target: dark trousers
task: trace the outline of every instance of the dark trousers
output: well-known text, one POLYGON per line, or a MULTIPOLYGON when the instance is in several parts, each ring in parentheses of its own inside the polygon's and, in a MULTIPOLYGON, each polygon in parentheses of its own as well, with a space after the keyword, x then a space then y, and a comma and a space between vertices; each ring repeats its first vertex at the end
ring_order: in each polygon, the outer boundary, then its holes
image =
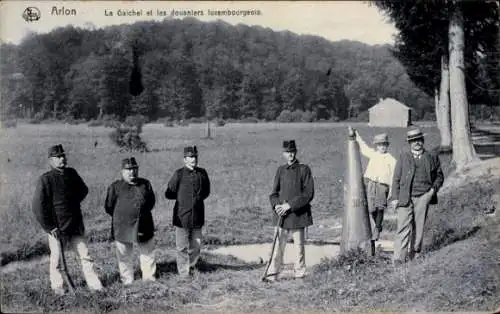
POLYGON ((375 241, 379 239, 379 236, 382 231, 382 224, 384 215, 384 211, 387 207, 387 201, 389 189, 388 185, 365 178, 365 183, 367 195, 368 207, 370 215, 370 222, 372 234, 372 241, 375 241))
POLYGON ((372 233, 372 240, 374 240, 375 241, 379 239, 379 236, 382 231, 382 226, 384 214, 384 210, 382 209, 378 209, 375 211, 370 213, 370 221, 372 233))

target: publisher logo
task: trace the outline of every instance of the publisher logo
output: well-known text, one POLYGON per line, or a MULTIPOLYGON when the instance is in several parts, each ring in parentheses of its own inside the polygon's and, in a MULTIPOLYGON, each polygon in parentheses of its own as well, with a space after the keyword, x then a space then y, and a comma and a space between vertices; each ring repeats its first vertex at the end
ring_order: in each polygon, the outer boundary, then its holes
POLYGON ((24 11, 22 15, 23 19, 27 22, 31 22, 38 21, 41 17, 41 13, 39 9, 35 7, 27 7, 24 11))

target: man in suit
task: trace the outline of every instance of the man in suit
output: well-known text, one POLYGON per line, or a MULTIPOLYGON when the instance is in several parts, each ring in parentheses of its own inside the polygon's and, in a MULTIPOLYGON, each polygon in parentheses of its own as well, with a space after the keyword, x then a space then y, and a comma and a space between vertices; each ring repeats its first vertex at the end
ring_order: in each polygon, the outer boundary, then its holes
POLYGON ((49 274, 52 291, 59 296, 65 293, 63 286, 63 279, 60 268, 61 264, 60 253, 64 248, 60 244, 71 247, 79 255, 84 277, 90 290, 98 291, 103 288, 94 268, 93 259, 89 256, 88 246, 84 234, 84 224, 80 204, 88 194, 88 188, 76 170, 67 166, 67 160, 63 146, 59 144, 49 148, 48 154, 51 170, 43 174, 38 181, 34 195, 32 209, 36 219, 48 236, 48 242, 50 250, 50 263, 49 274))
POLYGON ((205 208, 204 201, 210 194, 210 183, 208 175, 205 169, 198 167, 198 152, 196 146, 184 147, 184 165, 181 169, 176 170, 169 182, 165 194, 166 199, 176 199, 173 212, 173 224, 176 230, 177 265, 178 273, 183 277, 187 277, 191 276, 200 256, 202 237, 202 228, 205 222, 205 208))
POLYGON ((294 269, 294 274, 295 278, 300 278, 304 277, 306 273, 305 254, 305 228, 313 224, 310 201, 311 202, 314 196, 314 182, 311 171, 308 165, 300 163, 296 157, 297 151, 295 140, 283 141, 283 153, 286 163, 278 168, 275 177, 272 192, 270 195, 270 201, 273 212, 273 223, 275 226, 281 216, 282 222, 278 229, 278 234, 276 247, 271 258, 268 275, 264 280, 271 281, 275 281, 281 270, 283 262, 283 257, 288 235, 291 232, 297 250, 297 254, 294 269))
POLYGON ((139 258, 143 281, 155 281, 156 264, 154 256, 154 224, 151 212, 155 204, 155 195, 150 182, 147 180, 138 176, 139 166, 135 158, 131 157, 122 160, 121 173, 122 179, 114 181, 108 188, 104 207, 106 212, 112 217, 111 234, 112 239, 115 241, 116 251, 121 280, 126 285, 130 284, 134 281, 133 245, 137 244, 140 254, 139 258))
POLYGON ((402 153, 397 161, 393 178, 391 198, 392 204, 397 209, 397 232, 395 236, 393 261, 397 265, 419 256, 421 252, 423 239, 423 232, 429 204, 437 204, 437 193, 443 183, 444 178, 440 163, 439 156, 424 149, 424 136, 420 129, 414 129, 407 132, 407 140, 410 146, 410 151, 402 153))

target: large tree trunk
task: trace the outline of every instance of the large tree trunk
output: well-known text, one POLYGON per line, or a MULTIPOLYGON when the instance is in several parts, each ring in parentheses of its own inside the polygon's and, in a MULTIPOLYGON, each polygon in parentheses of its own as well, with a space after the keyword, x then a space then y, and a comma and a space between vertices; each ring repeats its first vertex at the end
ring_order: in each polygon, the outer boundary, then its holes
POLYGON ((452 147, 451 121, 450 120, 450 100, 449 96, 450 86, 450 75, 447 56, 442 56, 441 61, 441 73, 440 92, 437 112, 438 112, 437 120, 440 133, 441 140, 440 149, 441 152, 450 152, 452 147))
POLYGON ((467 97, 465 85, 464 48, 464 39, 463 18, 461 10, 456 4, 450 18, 449 31, 449 55, 450 63, 449 67, 450 75, 450 90, 452 130, 453 160, 457 170, 462 169, 468 163, 478 160, 471 138, 467 97))

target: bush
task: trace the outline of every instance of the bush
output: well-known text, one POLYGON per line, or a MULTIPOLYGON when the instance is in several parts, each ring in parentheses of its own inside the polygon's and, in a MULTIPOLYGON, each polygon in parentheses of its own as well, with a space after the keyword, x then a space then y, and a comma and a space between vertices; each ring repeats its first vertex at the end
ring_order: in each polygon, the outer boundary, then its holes
POLYGON ((13 119, 7 119, 9 120, 4 120, 0 122, 2 128, 15 128, 17 125, 17 120, 13 119))
POLYGON ((142 131, 142 129, 143 125, 150 121, 149 120, 146 116, 138 114, 136 115, 128 116, 125 120, 125 125, 138 127, 137 128, 142 131))
POLYGON ((214 121, 216 126, 221 127, 225 125, 227 123, 222 119, 217 119, 214 121))
POLYGON ((182 126, 188 126, 189 124, 189 122, 185 120, 179 120, 181 121, 177 121, 177 125, 182 126))
POLYGON ((120 126, 110 133, 110 139, 119 147, 124 150, 131 151, 148 152, 146 143, 142 141, 140 134, 142 130, 136 126, 124 125, 120 126))
POLYGON ((45 116, 45 114, 44 113, 40 111, 41 112, 36 113, 33 118, 32 117, 29 121, 30 124, 39 124, 44 120, 45 116))
POLYGON ((278 123, 279 122, 286 123, 292 122, 292 115, 290 111, 288 110, 283 110, 279 115, 277 118, 278 123))

